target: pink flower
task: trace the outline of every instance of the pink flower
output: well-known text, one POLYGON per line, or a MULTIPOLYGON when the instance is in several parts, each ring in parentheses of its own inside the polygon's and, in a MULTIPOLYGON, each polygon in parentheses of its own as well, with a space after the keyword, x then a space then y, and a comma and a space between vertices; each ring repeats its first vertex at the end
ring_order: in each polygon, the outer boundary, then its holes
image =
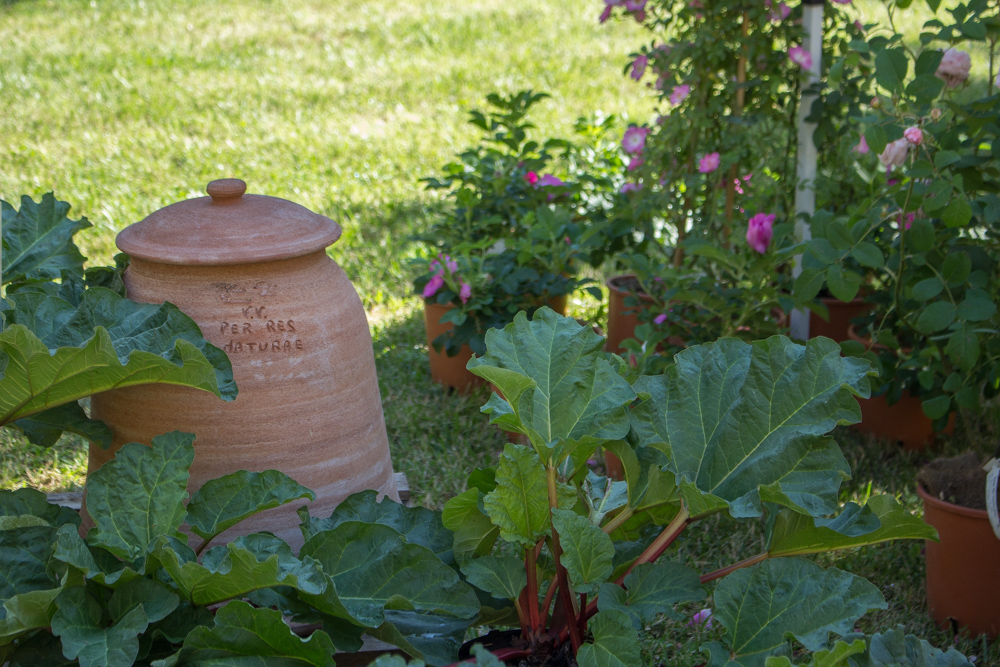
POLYGON ((613 8, 617 6, 624 4, 624 0, 605 0, 605 8, 599 18, 600 23, 606 22, 611 15, 613 8))
POLYGON ((889 170, 895 167, 901 167, 905 162, 908 153, 910 142, 905 138, 901 138, 888 144, 884 150, 879 156, 879 162, 889 170))
POLYGON ((720 155, 718 152, 715 152, 704 155, 699 162, 699 172, 706 174, 714 171, 720 166, 720 155))
POLYGON ((654 318, 653 322, 658 325, 662 325, 667 319, 667 314, 665 313, 661 313, 663 314, 658 315, 654 318))
POLYGON ((911 212, 904 215, 901 211, 897 217, 897 223, 901 226, 903 226, 906 230, 910 229, 912 224, 916 217, 916 212, 911 212), (905 218, 905 224, 903 223, 905 218))
POLYGON ((689 84, 684 84, 675 87, 669 98, 670 103, 675 106, 679 105, 689 96, 691 88, 689 84))
POLYGON ((777 9, 769 11, 769 18, 774 22, 779 22, 788 18, 791 10, 785 2, 779 2, 777 9))
POLYGON ((946 85, 950 88, 956 88, 968 78, 971 66, 971 58, 969 54, 951 47, 944 54, 936 72, 935 76, 945 81, 946 85))
POLYGON ((635 155, 640 154, 643 150, 646 138, 649 129, 635 126, 630 126, 623 135, 622 144, 623 149, 628 153, 635 155))
POLYGON ((646 16, 645 11, 647 0, 625 0, 624 4, 627 12, 632 13, 637 22, 643 22, 646 16))
POLYGON ((640 191, 643 187, 641 183, 626 183, 620 188, 619 192, 623 194, 630 192, 636 192, 640 191))
POLYGON ((862 33, 866 32, 865 31, 863 24, 859 20, 855 20, 853 25, 856 29, 862 33))
POLYGON ((748 227, 746 238, 748 245, 761 254, 765 254, 767 249, 773 238, 773 226, 776 216, 775 214, 768 214, 758 213, 749 219, 748 227))
POLYGON ((862 135, 857 145, 852 148, 852 151, 861 154, 869 154, 870 150, 865 137, 862 135))
POLYGON ((432 298, 444 284, 443 272, 439 272, 432 277, 425 286, 422 294, 424 298, 432 298))
POLYGON ((527 172, 524 177, 529 184, 534 185, 538 182, 538 175, 534 172, 527 172))
POLYGON ((565 184, 562 180, 555 176, 550 174, 545 174, 538 180, 537 185, 541 187, 545 187, 547 186, 551 187, 564 186, 565 184))
POLYGON ((705 629, 711 629, 712 625, 712 611, 709 607, 698 612, 693 616, 691 621, 687 623, 687 627, 694 627, 700 625, 704 625, 705 629))
POLYGON ((921 129, 916 126, 911 126, 904 131, 904 136, 906 140, 913 144, 918 146, 922 144, 923 136, 921 129))
POLYGON ((812 68, 812 58, 809 52, 804 47, 798 46, 793 46, 788 51, 788 56, 791 61, 803 68, 808 69, 812 68))
POLYGON ((471 296, 471 287, 468 283, 462 282, 459 295, 462 302, 464 304, 468 301, 471 296))
POLYGON ((627 171, 633 171, 641 167, 644 163, 644 159, 640 156, 634 156, 630 161, 627 167, 627 171))
POLYGON ((639 81, 643 75, 648 63, 648 57, 644 55, 639 55, 632 63, 632 71, 630 75, 635 81, 639 81))

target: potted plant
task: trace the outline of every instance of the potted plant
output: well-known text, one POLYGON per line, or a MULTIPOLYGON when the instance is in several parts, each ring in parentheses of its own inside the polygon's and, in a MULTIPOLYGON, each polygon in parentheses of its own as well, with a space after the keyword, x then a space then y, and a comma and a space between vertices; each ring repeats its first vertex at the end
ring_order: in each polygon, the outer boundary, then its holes
POLYGON ((994 638, 1000 635, 1000 575, 1000 539, 991 526, 987 511, 987 475, 984 458, 972 452, 966 452, 960 456, 932 461, 918 475, 918 492, 924 503, 924 519, 938 531, 940 542, 927 541, 926 548, 927 596, 929 612, 939 626, 961 628, 974 636, 984 634, 994 638))
MULTIPOLYGON (((994 396, 1000 388, 997 294, 1000 287, 996 253, 997 225, 1000 221, 1000 164, 995 155, 980 148, 995 142, 1000 128, 990 121, 1000 109, 996 80, 988 81, 982 94, 965 90, 972 60, 960 47, 965 40, 979 41, 995 24, 997 9, 975 1, 951 12, 951 20, 930 22, 917 52, 905 46, 899 33, 872 33, 866 41, 857 41, 839 64, 845 71, 866 64, 872 72, 868 80, 875 95, 863 113, 851 118, 855 131, 857 168, 871 175, 871 191, 849 212, 829 217, 812 230, 813 239, 804 244, 803 273, 796 285, 802 298, 810 298, 824 283, 841 301, 851 300, 865 284, 873 309, 856 328, 858 340, 844 348, 866 356, 880 370, 876 398, 864 405, 862 426, 915 448, 925 446, 935 432, 947 427, 958 408, 979 409, 981 398, 994 396), (904 436, 884 432, 882 424, 912 423, 923 420, 923 433, 904 436), (921 415, 890 413, 879 420, 874 411, 909 404, 920 406, 921 415)), ((989 43, 995 57, 997 42, 989 43)))
POLYGON ((470 122, 487 133, 481 144, 461 154, 462 164, 445 165, 443 178, 425 178, 429 188, 446 190, 453 205, 446 218, 421 237, 430 251, 427 257, 414 261, 418 274, 413 286, 424 299, 432 378, 449 386, 463 388, 479 382, 464 369, 473 352, 483 353, 485 332, 494 327, 506 325, 520 309, 530 312, 544 304, 564 312, 569 294, 593 281, 577 276, 582 265, 589 260, 590 249, 602 244, 596 228, 589 221, 581 183, 567 181, 547 172, 554 164, 555 150, 568 151, 569 142, 550 138, 542 147, 526 138, 531 125, 524 119, 531 107, 547 95, 525 91, 506 97, 492 93, 487 99, 495 109, 489 112, 472 111, 470 122))

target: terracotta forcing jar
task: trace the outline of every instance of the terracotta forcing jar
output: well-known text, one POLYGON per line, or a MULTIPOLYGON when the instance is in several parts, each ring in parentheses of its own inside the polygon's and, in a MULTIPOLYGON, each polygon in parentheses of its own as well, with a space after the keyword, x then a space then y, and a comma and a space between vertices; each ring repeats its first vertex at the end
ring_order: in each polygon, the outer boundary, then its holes
MULTIPOLYGON (((115 437, 109 451, 91 444, 88 472, 98 469, 126 442, 149 443, 154 436, 177 429, 197 435, 188 492, 192 492, 208 480, 239 470, 280 470, 317 494, 310 512, 326 517, 338 503, 357 490, 374 489, 398 501, 391 463, 369 329, 361 301, 341 268, 324 251, 341 236, 338 224, 285 199, 245 194, 246 184, 237 178, 210 182, 207 196, 171 204, 119 233, 117 246, 132 258, 124 277, 128 299, 152 303, 171 301, 198 324, 207 340, 228 353, 240 394, 227 404, 202 391, 169 385, 149 385, 100 393, 92 399, 93 416, 109 424, 115 437)), ((303 543, 295 511, 301 502, 270 510, 235 526, 215 540, 219 544, 241 534, 269 530, 297 548, 303 543)))

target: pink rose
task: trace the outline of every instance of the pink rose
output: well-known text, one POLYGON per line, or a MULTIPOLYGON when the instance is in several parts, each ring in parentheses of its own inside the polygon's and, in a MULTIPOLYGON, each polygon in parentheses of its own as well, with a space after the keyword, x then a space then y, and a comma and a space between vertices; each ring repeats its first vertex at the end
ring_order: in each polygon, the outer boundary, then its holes
POLYGON ((550 174, 544 174, 537 183, 539 187, 551 187, 564 186, 565 184, 562 180, 555 176, 550 174))
POLYGON ((534 172, 527 172, 524 177, 529 184, 534 185, 538 182, 538 175, 534 172))
POLYGON ((444 284, 443 272, 439 272, 432 277, 425 286, 422 294, 424 298, 432 298, 444 284))
POLYGON ((748 245, 761 254, 765 254, 770 243, 773 237, 773 226, 776 216, 775 214, 768 214, 758 213, 749 219, 746 237, 748 245))
POLYGON ((812 68, 812 58, 809 52, 804 47, 798 46, 793 46, 788 51, 788 56, 791 61, 803 68, 808 69, 812 68))
POLYGON ((699 162, 699 172, 706 174, 714 171, 720 166, 720 155, 718 152, 715 152, 704 155, 699 162))
POLYGON ((905 137, 887 144, 884 150, 879 156, 879 162, 889 170, 895 167, 901 167, 905 162, 909 149, 910 143, 905 137))
POLYGON ((658 315, 654 318, 653 322, 658 325, 662 325, 667 319, 667 314, 665 313, 661 313, 663 314, 658 315))
POLYGON ((691 87, 687 83, 679 86, 675 87, 669 98, 670 103, 675 106, 679 105, 689 96, 691 87))
POLYGON ((600 23, 606 22, 611 15, 613 8, 624 4, 624 0, 605 0, 605 8, 599 18, 600 23))
POLYGON ((867 154, 871 151, 863 134, 860 139, 858 144, 852 148, 852 151, 861 154, 867 154))
POLYGON ((468 283, 462 282, 459 295, 462 302, 464 304, 468 301, 471 296, 471 287, 468 283))
POLYGON ((649 131, 648 129, 635 126, 630 126, 623 135, 622 144, 623 149, 628 153, 635 155, 641 153, 643 150, 646 138, 649 131))
POLYGON ((769 11, 769 18, 774 22, 779 22, 788 18, 791 10, 785 2, 779 2, 777 9, 769 11))
POLYGON ((644 55, 639 55, 632 63, 632 70, 630 75, 635 81, 639 81, 643 75, 648 63, 648 58, 644 55))
POLYGON ((640 156, 634 156, 630 161, 627 167, 627 171, 633 171, 641 167, 644 163, 644 159, 640 156))
POLYGON ((971 58, 969 54, 951 47, 944 54, 935 75, 944 81, 949 88, 955 88, 968 79, 971 66, 971 58))
POLYGON ((911 126, 904 131, 904 136, 906 140, 913 144, 918 146, 922 144, 923 136, 921 129, 916 126, 911 126))
POLYGON ((619 192, 623 194, 630 192, 636 192, 640 191, 643 187, 641 183, 626 183, 620 188, 619 192))

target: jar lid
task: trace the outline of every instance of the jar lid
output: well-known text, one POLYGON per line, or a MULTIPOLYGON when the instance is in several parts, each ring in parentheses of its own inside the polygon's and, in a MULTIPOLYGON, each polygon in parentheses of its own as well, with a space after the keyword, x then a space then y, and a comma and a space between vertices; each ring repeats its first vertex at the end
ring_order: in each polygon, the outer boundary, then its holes
POLYGON ((261 262, 292 258, 326 248, 340 238, 341 230, 337 223, 298 204, 275 197, 246 194, 246 183, 239 179, 223 179, 210 182, 206 189, 209 196, 177 202, 155 212, 120 232, 116 240, 118 248, 132 257, 164 264, 219 265, 261 262))

